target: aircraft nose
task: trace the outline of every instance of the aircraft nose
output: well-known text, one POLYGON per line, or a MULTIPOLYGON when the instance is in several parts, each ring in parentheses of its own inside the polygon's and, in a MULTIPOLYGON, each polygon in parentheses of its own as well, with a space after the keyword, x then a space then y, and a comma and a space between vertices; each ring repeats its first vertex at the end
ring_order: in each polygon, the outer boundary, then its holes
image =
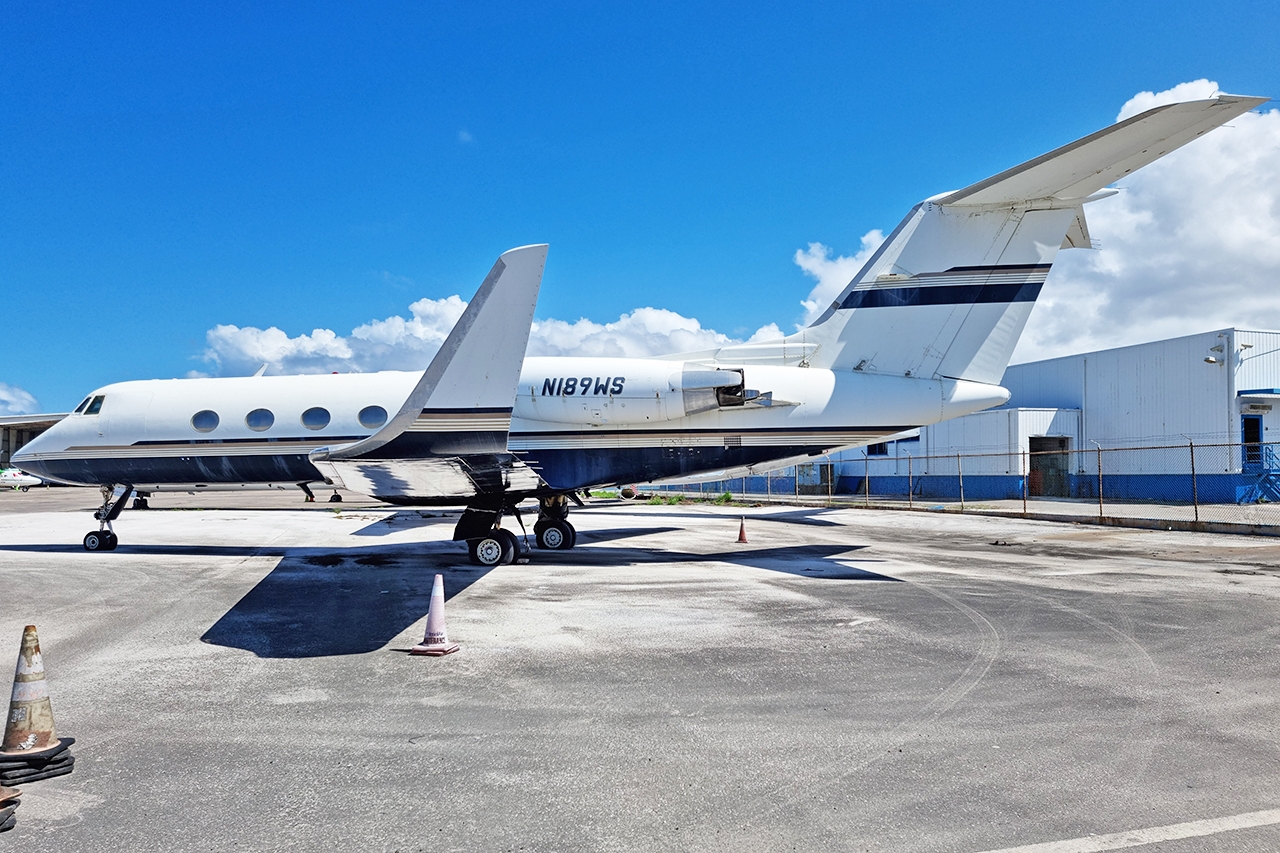
POLYGON ((10 465, 36 477, 47 477, 47 467, 40 457, 39 446, 45 442, 43 434, 36 437, 12 454, 10 460, 10 465))

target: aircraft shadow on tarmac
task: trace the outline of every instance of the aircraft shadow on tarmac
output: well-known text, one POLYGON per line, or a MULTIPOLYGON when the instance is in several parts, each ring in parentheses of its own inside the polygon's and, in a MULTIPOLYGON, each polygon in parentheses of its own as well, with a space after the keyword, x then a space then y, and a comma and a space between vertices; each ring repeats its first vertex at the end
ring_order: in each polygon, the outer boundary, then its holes
MULTIPOLYGON (((200 638, 207 643, 243 649, 265 658, 295 658, 348 655, 377 651, 409 627, 426 619, 434 573, 444 574, 446 598, 451 598, 485 576, 490 569, 469 564, 462 543, 437 541, 400 544, 373 543, 349 548, 121 544, 118 554, 250 557, 280 557, 280 562, 200 638)), ((816 580, 898 580, 842 561, 872 562, 850 556, 864 546, 837 543, 772 546, 740 544, 727 539, 725 547, 709 551, 674 550, 662 547, 662 540, 620 542, 679 531, 679 527, 663 526, 579 531, 579 547, 565 552, 534 551, 532 560, 574 567, 656 566, 694 562, 731 564, 816 580)), ((0 545, 0 551, 84 554, 79 543, 0 545)), ((408 526, 419 526, 419 521, 408 519, 408 526)))
MULTIPOLYGON (((277 566, 212 626, 201 639, 211 644, 244 649, 264 658, 296 658, 358 654, 379 650, 410 626, 426 619, 433 575, 443 574, 447 598, 452 598, 486 575, 490 569, 470 565, 459 542, 431 542, 406 545, 328 549, 288 549, 277 566)), ((535 552, 532 559, 582 567, 638 566, 696 562, 723 562, 818 580, 897 580, 890 577, 840 563, 835 558, 862 547, 842 544, 825 544, 760 547, 738 544, 710 553, 669 550, 641 545, 590 547, 629 538, 669 532, 677 528, 580 531, 578 548, 565 552, 535 552)))
POLYGON ((488 568, 468 564, 465 550, 452 542, 407 545, 326 549, 289 549, 277 565, 213 625, 200 639, 215 645, 244 649, 264 658, 298 658, 358 654, 378 650, 410 626, 425 619, 429 604, 434 574, 443 574, 447 598, 452 598, 488 573, 488 568))
MULTIPOLYGON (((752 523, 780 523, 830 527, 840 527, 840 523, 817 517, 822 514, 839 511, 839 507, 831 508, 805 508, 761 515, 751 517, 752 523)), ((672 509, 645 512, 643 517, 692 518, 703 520, 718 517, 705 512, 672 509)), ((727 523, 737 519, 735 515, 726 514, 721 516, 727 523)))

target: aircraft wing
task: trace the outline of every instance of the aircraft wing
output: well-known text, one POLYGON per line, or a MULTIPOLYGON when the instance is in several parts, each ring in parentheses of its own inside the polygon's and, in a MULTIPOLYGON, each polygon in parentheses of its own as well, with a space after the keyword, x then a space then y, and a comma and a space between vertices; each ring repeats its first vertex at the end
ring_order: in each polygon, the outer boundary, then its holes
POLYGON ((355 443, 315 449, 309 459, 334 485, 398 504, 456 503, 477 495, 536 489, 541 478, 507 450, 507 439, 520 372, 527 346, 548 247, 542 244, 515 248, 501 255, 400 410, 377 433, 355 443))
POLYGON ((940 204, 969 206, 1012 204, 1039 199, 1085 199, 1117 180, 1268 100, 1263 98, 1221 94, 1212 99, 1175 103, 1156 107, 965 188, 932 200, 940 204))

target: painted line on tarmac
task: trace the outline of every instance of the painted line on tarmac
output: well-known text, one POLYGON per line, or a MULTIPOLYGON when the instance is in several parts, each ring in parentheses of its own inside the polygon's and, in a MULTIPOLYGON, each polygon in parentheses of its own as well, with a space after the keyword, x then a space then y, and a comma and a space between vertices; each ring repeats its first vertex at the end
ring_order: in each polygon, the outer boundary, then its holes
POLYGON ((1141 846, 1162 842, 1205 836, 1242 829, 1280 824, 1280 808, 1220 818, 1200 820, 1164 826, 1089 837, 990 850, 983 853, 1095 853, 1141 846))

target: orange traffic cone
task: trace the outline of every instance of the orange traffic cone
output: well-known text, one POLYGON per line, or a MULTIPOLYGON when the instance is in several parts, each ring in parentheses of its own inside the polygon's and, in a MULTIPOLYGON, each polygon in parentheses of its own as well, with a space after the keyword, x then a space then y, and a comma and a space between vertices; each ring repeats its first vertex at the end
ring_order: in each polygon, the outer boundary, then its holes
POLYGON ((743 544, 748 544, 748 542, 745 531, 745 517, 741 517, 740 529, 737 542, 743 544))
POLYGON ((66 749, 74 742, 73 738, 59 739, 56 734, 36 628, 28 624, 24 629, 16 670, 10 707, 0 751, 0 785, 34 781, 71 772, 74 759, 66 749))
POLYGON ((409 650, 411 655, 443 656, 459 650, 459 645, 448 641, 445 623, 444 608, 445 603, 443 579, 442 574, 436 574, 434 579, 425 632, 423 641, 409 650))

